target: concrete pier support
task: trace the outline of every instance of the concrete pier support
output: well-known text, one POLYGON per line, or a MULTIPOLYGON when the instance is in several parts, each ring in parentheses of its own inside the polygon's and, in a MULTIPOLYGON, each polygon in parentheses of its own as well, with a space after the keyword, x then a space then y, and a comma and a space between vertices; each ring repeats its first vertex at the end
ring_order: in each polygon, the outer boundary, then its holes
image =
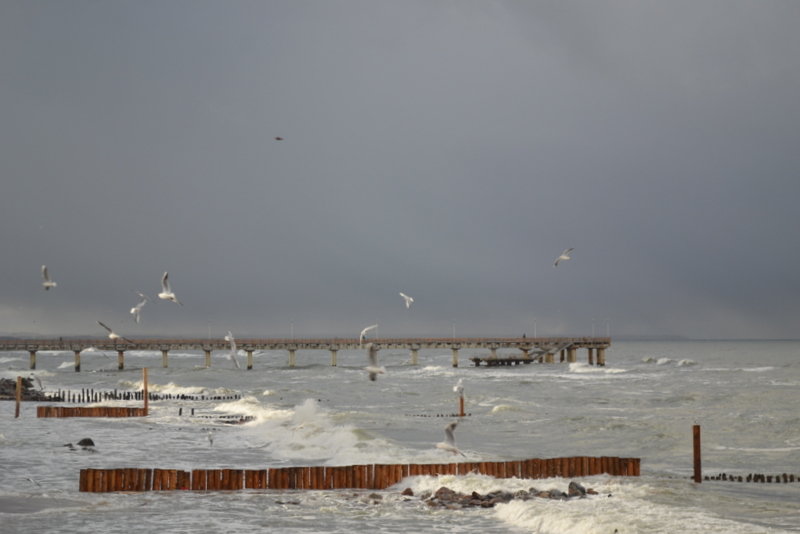
POLYGON ((547 352, 544 357, 544 362, 546 363, 550 363, 550 364, 554 363, 554 354, 550 352, 547 352))
POLYGON ((493 359, 497 359, 497 347, 490 347, 490 353, 491 353, 490 357, 493 359))
POLYGON ((331 354, 330 361, 330 365, 335 367, 336 365, 337 367, 337 357, 338 349, 329 349, 331 354))
POLYGON ((454 347, 450 350, 452 350, 452 367, 458 367, 459 363, 458 360, 458 356, 459 348, 455 347, 454 347))
POLYGON ((410 349, 411 357, 411 364, 414 365, 418 365, 419 349, 415 348, 411 348, 413 349, 410 349))
POLYGON ((594 365, 594 349, 590 347, 588 349, 587 347, 588 357, 588 364, 590 365, 594 365))
POLYGON ((210 349, 202 349, 204 350, 205 358, 205 367, 210 369, 211 365, 211 360, 212 350, 210 349))
POLYGON ((565 360, 565 356, 566 350, 564 349, 563 348, 560 352, 560 362, 564 362, 565 360))
POLYGON ((117 350, 118 356, 118 361, 117 359, 118 366, 118 370, 124 370, 124 350, 117 350))
POLYGON ((161 349, 162 357, 162 367, 164 368, 168 368, 168 354, 169 350, 167 349, 161 349))
POLYGON ((597 349, 597 365, 600 366, 605 366, 605 348, 599 347, 597 349))
POLYGON ((569 363, 573 363, 577 361, 576 358, 576 350, 574 347, 570 346, 567 350, 567 362, 569 363))
POLYGON ((520 349, 523 354, 523 358, 526 359, 530 359, 529 349, 525 348, 520 348, 520 349))
POLYGON ((28 351, 30 355, 30 363, 29 368, 33 370, 36 369, 36 355, 37 351, 32 349, 28 351))
POLYGON ((81 351, 79 350, 74 350, 75 359, 75 363, 74 366, 75 372, 80 372, 81 364, 81 351))
POLYGON ((288 349, 289 356, 288 363, 289 367, 295 367, 296 365, 296 349, 288 349))
POLYGON ((247 360, 246 369, 248 370, 252 370, 253 366, 253 349, 245 349, 247 360))

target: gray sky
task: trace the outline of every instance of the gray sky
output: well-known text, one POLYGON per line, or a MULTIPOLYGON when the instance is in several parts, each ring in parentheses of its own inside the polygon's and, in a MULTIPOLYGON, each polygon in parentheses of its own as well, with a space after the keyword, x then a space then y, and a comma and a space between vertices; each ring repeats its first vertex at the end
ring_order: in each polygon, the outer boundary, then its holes
POLYGON ((514 335, 578 335, 675 335, 700 338, 798 337, 800 322, 800 31, 800 1, 452 1, 418 0, 155 1, 0 0, 0 245, 4 251, 0 279, 0 334, 103 335, 98 318, 127 337, 152 335, 277 336, 354 335, 376 321, 384 336, 514 335), (183 307, 164 301, 148 303, 138 326, 128 312, 140 290, 154 296, 166 269, 183 307), (43 292, 39 270, 46 263, 59 287, 43 292), (574 246, 573 259, 553 268, 556 256, 574 246), (399 290, 417 299, 407 311, 399 290))

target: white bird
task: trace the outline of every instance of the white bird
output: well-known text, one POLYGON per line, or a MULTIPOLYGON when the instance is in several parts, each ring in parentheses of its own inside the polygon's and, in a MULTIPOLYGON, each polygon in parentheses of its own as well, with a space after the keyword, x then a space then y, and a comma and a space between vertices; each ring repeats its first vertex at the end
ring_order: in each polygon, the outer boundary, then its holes
POLYGON ((239 363, 236 357, 237 349, 236 345, 235 340, 231 332, 232 331, 228 331, 224 339, 230 342, 231 350, 230 355, 230 359, 234 362, 236 369, 240 369, 239 363))
POLYGON ((367 332, 378 327, 378 324, 374 324, 369 326, 365 328, 360 332, 359 341, 359 342, 360 347, 362 343, 365 338, 367 332))
POLYGON ((369 365, 365 369, 369 374, 369 378, 372 382, 376 380, 378 374, 385 374, 385 368, 378 366, 377 356, 378 348, 374 343, 368 343, 366 346, 368 355, 369 365))
POLYGON ((97 323, 109 332, 108 337, 113 340, 115 341, 119 339, 121 339, 129 343, 133 343, 134 342, 124 337, 119 335, 116 333, 109 327, 100 321, 98 319, 97 323))
POLYGON ((158 297, 164 300, 169 300, 178 304, 183 305, 177 298, 175 294, 171 289, 168 278, 168 272, 165 271, 162 277, 161 286, 162 284, 162 292, 158 294, 158 297))
POLYGON ((412 304, 415 300, 411 297, 407 295, 400 291, 399 295, 404 299, 406 308, 410 308, 411 302, 412 304))
POLYGON ((554 263, 554 267, 557 267, 560 261, 565 261, 571 259, 570 253, 575 249, 573 248, 568 248, 563 251, 560 256, 556 259, 554 263))
POLYGON ((458 425, 458 421, 456 421, 451 423, 445 427, 445 441, 437 443, 436 446, 438 448, 454 454, 460 454, 463 456, 465 456, 463 452, 458 449, 455 444, 454 431, 457 425, 458 425))
POLYGON ((46 265, 42 265, 41 270, 43 280, 42 284, 45 290, 48 290, 57 286, 56 282, 52 281, 49 275, 48 269, 46 265))
POLYGON ((459 378, 457 384, 453 387, 453 391, 459 396, 463 396, 464 387, 463 384, 463 379, 459 378))
POLYGON ((140 316, 141 310, 145 304, 149 301, 149 298, 143 293, 136 291, 140 298, 140 300, 137 305, 131 308, 130 312, 134 317, 137 324, 140 323, 140 316))

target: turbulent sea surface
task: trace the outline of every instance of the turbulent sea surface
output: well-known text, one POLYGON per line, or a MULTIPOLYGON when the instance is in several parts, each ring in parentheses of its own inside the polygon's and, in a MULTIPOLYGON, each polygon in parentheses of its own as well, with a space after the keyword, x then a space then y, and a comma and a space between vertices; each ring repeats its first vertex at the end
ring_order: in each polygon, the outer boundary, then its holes
MULTIPOLYGON (((692 482, 692 425, 701 424, 704 474, 800 473, 800 342, 614 342, 606 354, 607 367, 587 366, 585 350, 578 351, 579 363, 534 364, 502 368, 475 368, 467 358, 489 352, 460 350, 460 367, 452 368, 450 350, 421 351, 415 367, 405 351, 381 350, 380 362, 388 372, 369 382, 364 351, 339 351, 337 367, 331 367, 328 351, 298 351, 296 368, 288 368, 286 352, 256 353, 254 370, 237 370, 224 352, 214 354, 212 367, 206 370, 202 353, 171 351, 168 369, 161 368, 161 352, 126 352, 124 371, 116 370, 116 354, 83 353, 81 373, 73 372, 73 352, 39 352, 36 371, 28 370, 28 352, 0 353, 0 377, 37 376, 48 393, 60 389, 131 390, 141 388, 141 368, 149 368, 150 392, 242 396, 237 401, 152 401, 150 417, 125 419, 80 418, 38 419, 35 403, 23 403, 21 418, 14 419, 14 402, 0 403, 0 532, 248 532, 265 531, 307 533, 393 532, 626 533, 774 533, 800 530, 800 484, 764 484, 718 481, 692 482), (488 509, 449 510, 429 508, 423 500, 399 494, 407 486, 417 494, 443 486, 462 492, 567 487, 569 479, 517 480, 476 475, 408 478, 383 492, 370 490, 104 493, 79 493, 80 468, 151 467, 184 469, 219 468, 261 469, 280 466, 450 462, 454 457, 434 446, 445 438, 443 429, 459 406, 452 387, 463 378, 467 415, 458 426, 455 439, 470 461, 582 456, 640 457, 642 477, 586 476, 576 480, 600 495, 569 501, 514 501, 488 509), (63 447, 87 437, 94 441, 96 452, 63 447), (230 426, 218 418, 223 415, 251 416, 252 422, 230 426)), ((107 405, 135 405, 139 403, 116 401, 107 405)))

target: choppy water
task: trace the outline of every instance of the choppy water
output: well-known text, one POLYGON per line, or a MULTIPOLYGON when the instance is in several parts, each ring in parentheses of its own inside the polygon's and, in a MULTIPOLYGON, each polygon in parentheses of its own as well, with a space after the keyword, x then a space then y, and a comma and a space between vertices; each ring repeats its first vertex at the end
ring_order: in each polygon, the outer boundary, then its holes
MULTIPOLYGON (((36 403, 24 403, 21 418, 14 419, 14 402, 0 404, 0 532, 74 532, 87 527, 102 532, 250 532, 267 528, 280 532, 490 532, 599 533, 666 532, 761 533, 800 531, 800 484, 692 483, 692 424, 702 425, 704 473, 800 473, 800 342, 615 342, 607 353, 606 368, 590 367, 583 363, 475 369, 468 360, 473 351, 461 350, 461 368, 451 368, 449 351, 421 351, 418 366, 412 366, 407 352, 384 350, 379 355, 388 372, 371 383, 362 369, 367 357, 358 351, 338 353, 338 367, 331 367, 326 351, 297 352, 297 368, 287 368, 287 354, 273 351, 256 356, 254 371, 235 370, 224 353, 215 354, 212 369, 204 369, 202 353, 170 353, 170 369, 161 368, 161 353, 135 352, 126 354, 126 371, 116 371, 116 358, 84 353, 81 373, 72 371, 72 352, 38 353, 36 374, 47 390, 84 388, 109 389, 140 388, 142 367, 149 367, 151 392, 241 394, 240 401, 151 402, 151 416, 143 419, 36 419, 36 403), (317 491, 168 492, 90 494, 77 492, 79 470, 86 467, 247 468, 293 465, 450 462, 452 457, 435 447, 449 418, 429 417, 458 411, 452 387, 460 377, 464 379, 467 413, 455 436, 470 461, 565 456, 630 456, 642 458, 641 478, 586 477, 578 481, 599 491, 601 495, 576 501, 516 501, 493 508, 456 511, 431 509, 418 499, 403 497, 398 491, 410 486, 416 493, 446 485, 458 491, 567 488, 568 479, 502 480, 480 475, 412 478, 381 492, 347 490, 317 491), (246 425, 228 425, 203 416, 238 414, 256 417, 246 425), (63 444, 92 437, 98 452, 71 451, 63 444)), ((28 376, 28 353, 0 353, 0 377, 28 376)))

